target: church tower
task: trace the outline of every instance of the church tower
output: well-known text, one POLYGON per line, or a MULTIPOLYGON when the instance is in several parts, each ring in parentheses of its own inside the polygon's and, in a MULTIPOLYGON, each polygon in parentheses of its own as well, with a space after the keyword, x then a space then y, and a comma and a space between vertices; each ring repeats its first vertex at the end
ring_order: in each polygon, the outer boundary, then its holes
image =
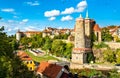
POLYGON ((74 46, 72 54, 72 63, 77 64, 82 64, 87 63, 87 55, 89 52, 93 52, 91 50, 91 36, 90 38, 91 34, 91 28, 90 19, 88 17, 88 11, 86 14, 86 18, 84 18, 86 19, 82 18, 81 14, 80 17, 76 19, 75 30, 75 39, 74 46))
POLYGON ((74 44, 75 46, 72 53, 72 62, 74 63, 81 64, 86 63, 86 58, 85 45, 85 30, 84 32, 85 28, 84 20, 81 15, 80 16, 80 17, 76 19, 75 30, 75 40, 74 44))
POLYGON ((85 24, 85 42, 86 48, 91 48, 91 37, 92 31, 91 20, 88 15, 88 9, 86 13, 85 24))
POLYGON ((16 34, 16 40, 19 41, 20 41, 22 35, 19 29, 16 34))

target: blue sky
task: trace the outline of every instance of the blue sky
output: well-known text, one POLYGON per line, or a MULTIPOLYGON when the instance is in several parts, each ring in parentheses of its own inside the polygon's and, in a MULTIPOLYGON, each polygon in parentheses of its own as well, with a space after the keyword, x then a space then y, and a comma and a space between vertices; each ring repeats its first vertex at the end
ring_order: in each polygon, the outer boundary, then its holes
POLYGON ((74 28, 75 20, 75 19, 79 17, 79 16, 81 13, 84 18, 86 14, 87 9, 88 10, 90 18, 96 20, 96 23, 100 25, 100 27, 106 26, 109 25, 120 25, 120 8, 119 6, 120 0, 0 0, 0 16, 4 19, 0 20, 0 26, 5 26, 5 30, 9 35, 14 34, 15 34, 18 29, 22 30, 23 31, 35 30, 40 31, 44 29, 46 27, 50 27, 48 26, 59 28, 74 28))

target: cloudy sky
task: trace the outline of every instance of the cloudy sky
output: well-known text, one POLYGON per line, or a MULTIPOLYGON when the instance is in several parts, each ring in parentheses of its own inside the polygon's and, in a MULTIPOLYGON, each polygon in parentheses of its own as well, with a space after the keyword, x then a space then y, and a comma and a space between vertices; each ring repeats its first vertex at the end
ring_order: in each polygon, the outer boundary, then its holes
POLYGON ((101 27, 108 25, 120 25, 120 10, 119 3, 120 5, 120 0, 0 0, 0 15, 2 18, 0 21, 0 26, 5 26, 5 31, 6 31, 8 35, 15 34, 15 32, 19 29, 22 31, 26 31, 30 30, 31 31, 35 30, 40 31, 44 29, 46 27, 50 27, 48 26, 59 28, 74 28, 75 21, 76 17, 77 19, 81 13, 84 18, 85 16, 87 9, 89 13, 89 17, 95 20, 100 26, 101 27))

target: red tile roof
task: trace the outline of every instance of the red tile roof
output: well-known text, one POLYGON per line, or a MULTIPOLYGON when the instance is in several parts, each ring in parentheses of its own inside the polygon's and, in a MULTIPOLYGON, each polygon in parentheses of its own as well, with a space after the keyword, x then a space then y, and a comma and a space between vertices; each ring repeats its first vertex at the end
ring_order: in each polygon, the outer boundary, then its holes
POLYGON ((116 26, 115 28, 111 29, 109 29, 110 33, 111 34, 113 34, 119 27, 116 26), (110 31, 110 30, 111 30, 112 31, 110 31))
POLYGON ((98 24, 95 24, 93 28, 94 31, 101 31, 101 30, 98 24))
POLYGON ((57 65, 55 64, 51 64, 47 62, 41 62, 37 70, 37 72, 41 73, 46 76, 50 78, 56 78, 59 72, 62 70, 62 66, 57 65))
POLYGON ((20 58, 20 59, 24 61, 29 61, 33 59, 29 57, 28 54, 23 51, 19 51, 17 54, 20 58))
POLYGON ((34 33, 38 34, 42 32, 38 31, 27 31, 24 33, 34 33))

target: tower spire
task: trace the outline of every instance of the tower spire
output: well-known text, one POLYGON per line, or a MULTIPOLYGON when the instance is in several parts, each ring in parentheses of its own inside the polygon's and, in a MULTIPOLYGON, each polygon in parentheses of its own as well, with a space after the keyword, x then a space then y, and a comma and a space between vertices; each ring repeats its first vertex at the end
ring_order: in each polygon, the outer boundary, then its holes
POLYGON ((79 17, 82 18, 82 14, 81 13, 79 17))
POLYGON ((86 12, 86 18, 89 18, 88 9, 86 12))

